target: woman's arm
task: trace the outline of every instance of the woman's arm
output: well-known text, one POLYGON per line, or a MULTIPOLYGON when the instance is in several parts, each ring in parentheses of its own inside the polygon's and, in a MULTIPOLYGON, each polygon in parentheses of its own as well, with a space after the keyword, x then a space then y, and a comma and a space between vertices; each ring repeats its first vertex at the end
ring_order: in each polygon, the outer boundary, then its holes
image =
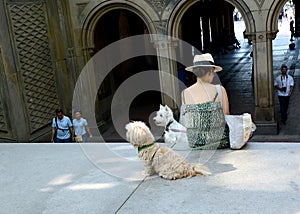
POLYGON ((71 140, 74 141, 75 141, 75 130, 74 126, 70 126, 71 134, 71 140))
POLYGON ((86 130, 89 135, 90 138, 92 138, 92 134, 89 127, 87 126, 85 126, 86 130))
POLYGON ((56 128, 52 128, 51 141, 53 144, 54 142, 54 137, 56 130, 56 128))
POLYGON ((226 90, 225 89, 223 86, 221 86, 223 98, 223 110, 224 114, 228 115, 230 114, 229 107, 229 102, 226 90))

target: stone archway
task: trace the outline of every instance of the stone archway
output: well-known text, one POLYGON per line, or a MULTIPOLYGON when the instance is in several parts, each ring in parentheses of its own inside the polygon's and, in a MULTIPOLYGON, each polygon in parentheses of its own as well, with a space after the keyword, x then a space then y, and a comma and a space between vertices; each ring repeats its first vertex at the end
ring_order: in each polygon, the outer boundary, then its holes
MULTIPOLYGON (((258 21, 261 10, 262 9, 256 10, 243 0, 224 0, 228 3, 239 9, 244 18, 246 29, 245 35, 253 42, 252 48, 253 54, 253 64, 254 84, 255 110, 253 110, 253 116, 259 127, 259 133, 269 134, 273 134, 277 132, 276 123, 274 115, 274 107, 273 84, 273 76, 270 70, 272 64, 272 60, 270 51, 272 50, 271 41, 275 32, 267 31, 262 24, 256 26, 256 23, 260 23, 262 20, 258 21)), ((168 21, 168 33, 173 36, 178 37, 179 35, 180 21, 189 8, 200 1, 192 0, 190 1, 181 1, 175 5, 172 1, 168 7, 175 8, 171 11, 167 11, 161 16, 168 21)), ((254 5, 261 8, 262 3, 259 5, 254 5)))
MULTIPOLYGON (((272 43, 272 56, 273 60, 271 65, 274 78, 275 79, 281 74, 280 69, 281 65, 283 64, 287 65, 288 69, 288 73, 293 77, 295 82, 293 86, 298 87, 299 83, 298 60, 299 62, 298 51, 298 41, 290 41, 290 36, 289 25, 290 21, 289 17, 284 18, 279 23, 278 18, 280 13, 284 6, 289 0, 280 0, 278 1, 274 1, 266 18, 267 27, 268 31, 273 32, 274 36, 272 43), (296 50, 290 50, 289 45, 294 42, 296 45, 296 50)), ((279 135, 283 135, 294 136, 298 137, 299 130, 300 126, 298 122, 300 118, 298 115, 293 112, 297 112, 300 107, 298 100, 298 98, 300 95, 299 90, 293 90, 292 96, 290 98, 290 103, 288 113, 288 119, 284 124, 281 120, 279 100, 275 89, 274 100, 275 116, 279 129, 279 135)), ((295 21, 298 19, 299 22, 299 2, 294 1, 295 11, 295 21)), ((294 26, 296 27, 296 22, 294 26)))
POLYGON ((246 28, 246 33, 250 34, 250 33, 255 31, 256 27, 255 25, 254 18, 249 8, 245 3, 244 1, 238 0, 224 0, 227 2, 231 4, 239 10, 239 11, 242 15, 243 16, 246 28))
MULTIPOLYGON (((164 14, 166 19, 168 14, 170 16, 168 24, 168 33, 191 44, 196 49, 202 52, 209 52, 219 56, 220 50, 222 47, 222 31, 224 27, 230 27, 230 32, 234 34, 233 17, 232 17, 234 8, 237 7, 243 16, 246 28, 246 34, 250 37, 255 31, 255 24, 254 19, 248 7, 244 2, 230 1, 219 1, 217 6, 215 2, 214 4, 216 11, 223 11, 218 14, 205 13, 207 11, 212 11, 201 1, 181 1, 180 4, 176 5, 172 13, 164 14), (189 25, 190 22, 195 27, 187 27, 186 35, 192 35, 192 39, 182 36, 186 30, 181 30, 185 24, 189 25), (199 17, 200 17, 202 25, 199 28, 199 17), (187 17, 187 21, 183 24, 183 20, 187 17), (203 37, 202 41, 198 41, 200 37, 203 37), (219 10, 218 8, 223 8, 219 10)), ((179 46, 178 56, 185 61, 188 61, 191 65, 193 56, 191 50, 181 50, 179 46)), ((246 110, 254 114, 255 99, 252 90, 252 85, 250 81, 251 75, 249 77, 249 83, 251 94, 246 96, 251 97, 251 106, 246 108, 246 110)), ((239 102, 232 102, 233 106, 237 103, 237 105, 241 104, 243 99, 236 98, 235 94, 240 94, 236 92, 232 93, 232 99, 239 100, 239 102)), ((247 53, 243 53, 243 57, 249 57, 251 50, 247 53)), ((251 63, 249 67, 251 73, 251 63)), ((238 109, 236 108, 232 110, 238 109)))
POLYGON ((284 7, 285 3, 289 0, 280 0, 278 1, 274 1, 269 11, 270 11, 267 18, 267 30, 271 31, 272 32, 277 32, 278 30, 278 19, 281 9, 284 7))
MULTIPOLYGON (((82 36, 82 42, 84 47, 86 47, 86 60, 89 60, 94 54, 108 46, 125 38, 129 38, 136 35, 145 35, 145 39, 144 48, 148 50, 156 50, 149 38, 151 33, 156 33, 149 16, 140 8, 138 9, 130 4, 118 4, 116 3, 107 5, 103 7, 98 6, 91 11, 93 15, 89 14, 87 18, 83 23, 82 36)), ((115 93, 120 85, 125 82, 128 78, 133 76, 140 72, 151 70, 158 71, 158 66, 157 57, 144 55, 135 58, 129 59, 115 66, 106 77, 99 88, 96 103, 96 119, 98 124, 111 124, 111 104, 115 93)), ((150 91, 144 93, 133 100, 129 114, 131 120, 141 120, 147 122, 150 114, 157 109, 161 102, 161 93, 150 91)), ((134 44, 128 44, 128 48, 124 49, 118 49, 114 52, 117 56, 128 55, 134 50, 134 44)), ((114 127, 112 125, 100 127, 100 132, 104 131, 108 128, 114 127)), ((160 82, 158 72, 153 75, 159 85, 160 82)), ((120 136, 114 136, 115 138, 120 140, 120 136)), ((123 118, 122 122, 116 122, 123 125, 123 118)), ((103 56, 108 58, 114 56, 103 56)))
MULTIPOLYGON (((170 2, 169 6, 170 8, 174 7, 173 11, 167 10, 162 14, 163 20, 168 20, 167 25, 167 34, 175 38, 186 39, 182 38, 182 34, 181 23, 184 17, 187 15, 191 16, 192 12, 193 13, 197 13, 196 16, 202 16, 202 23, 206 23, 206 27, 201 28, 202 33, 198 32, 196 28, 193 28, 193 33, 197 33, 198 38, 201 34, 204 38, 202 42, 206 43, 206 46, 211 46, 208 44, 210 39, 212 43, 219 43, 218 38, 216 37, 221 37, 222 29, 219 28, 227 25, 223 22, 228 22, 227 26, 230 27, 230 32, 234 35, 233 19, 230 24, 230 12, 229 5, 233 8, 235 7, 239 9, 244 19, 246 29, 245 36, 251 40, 255 31, 255 25, 254 18, 247 5, 243 1, 227 0, 222 1, 217 1, 212 3, 214 4, 209 6, 209 3, 205 3, 202 1, 181 1, 177 5, 173 5, 173 2, 170 2), (223 14, 211 13, 211 6, 216 7, 220 9, 228 8, 228 11, 224 12, 223 10, 223 14), (195 12, 190 10, 195 7, 198 7, 195 12), (207 31, 205 34, 205 30, 207 31), (212 39, 209 37, 213 37, 212 39)), ((192 42, 187 40, 189 42, 199 50, 202 51, 205 44, 196 45, 192 42)), ((211 47, 205 51, 213 52, 216 47, 211 47)), ((191 22, 192 20, 188 20, 191 22)))
POLYGON ((125 9, 130 11, 137 15, 145 23, 150 34, 156 34, 156 29, 153 22, 159 20, 159 18, 153 8, 149 6, 146 2, 133 0, 134 1, 126 1, 126 2, 119 0, 112 3, 104 0, 99 0, 97 1, 93 1, 88 4, 85 9, 82 13, 82 18, 79 24, 81 25, 81 40, 82 46, 88 53, 93 51, 94 46, 94 30, 96 25, 101 17, 108 12, 112 10, 121 9, 125 9))
MULTIPOLYGON (((162 20, 169 20, 168 23, 167 29, 168 35, 178 38, 179 27, 178 24, 184 14, 191 6, 198 2, 198 0, 184 0, 175 5, 173 1, 170 1, 169 5, 165 8, 173 8, 173 10, 165 10, 163 14, 162 15, 162 20)), ((244 18, 245 16, 245 24, 247 31, 247 33, 254 32, 255 30, 255 24, 254 19, 249 8, 245 2, 240 0, 224 0, 237 8, 238 8, 241 13, 244 18)))

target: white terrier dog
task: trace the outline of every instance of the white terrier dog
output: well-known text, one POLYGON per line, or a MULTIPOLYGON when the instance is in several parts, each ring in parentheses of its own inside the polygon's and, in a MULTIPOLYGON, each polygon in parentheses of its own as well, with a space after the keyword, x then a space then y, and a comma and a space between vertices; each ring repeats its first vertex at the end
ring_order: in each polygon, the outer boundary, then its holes
POLYGON ((138 156, 144 163, 145 167, 145 171, 147 175, 151 175, 157 173, 163 178, 172 180, 186 177, 190 177, 198 175, 210 175, 208 168, 203 165, 199 163, 194 163, 190 164, 187 160, 175 152, 171 149, 165 146, 160 146, 156 143, 154 138, 148 127, 143 122, 137 121, 136 122, 132 122, 126 125, 126 138, 134 147, 138 149, 138 156))
POLYGON ((188 142, 186 132, 186 127, 185 127, 174 119, 173 113, 171 109, 166 105, 164 106, 160 105, 160 108, 153 120, 156 125, 159 126, 165 127, 164 138, 165 142, 168 143, 187 143, 188 142))

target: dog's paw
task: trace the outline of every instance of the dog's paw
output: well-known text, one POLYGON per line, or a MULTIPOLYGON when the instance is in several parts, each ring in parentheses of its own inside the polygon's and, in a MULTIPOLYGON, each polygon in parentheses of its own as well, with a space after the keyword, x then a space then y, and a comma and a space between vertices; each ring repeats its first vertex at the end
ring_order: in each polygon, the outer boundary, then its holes
POLYGON ((155 172, 151 169, 145 169, 142 174, 145 176, 150 176, 154 174, 155 172))
POLYGON ((146 177, 151 175, 146 171, 143 171, 142 174, 144 176, 146 177))

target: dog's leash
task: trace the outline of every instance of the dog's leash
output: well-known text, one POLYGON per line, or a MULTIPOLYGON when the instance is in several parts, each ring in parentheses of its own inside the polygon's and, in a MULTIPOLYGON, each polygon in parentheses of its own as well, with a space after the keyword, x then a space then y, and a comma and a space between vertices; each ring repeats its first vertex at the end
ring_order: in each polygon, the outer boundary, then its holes
POLYGON ((168 129, 174 132, 179 132, 186 133, 186 131, 185 130, 173 129, 168 129))
POLYGON ((166 126, 165 131, 170 131, 168 130, 175 132, 179 132, 186 133, 186 131, 184 130, 175 129, 171 129, 169 128, 170 126, 174 121, 173 120, 169 122, 166 126))

